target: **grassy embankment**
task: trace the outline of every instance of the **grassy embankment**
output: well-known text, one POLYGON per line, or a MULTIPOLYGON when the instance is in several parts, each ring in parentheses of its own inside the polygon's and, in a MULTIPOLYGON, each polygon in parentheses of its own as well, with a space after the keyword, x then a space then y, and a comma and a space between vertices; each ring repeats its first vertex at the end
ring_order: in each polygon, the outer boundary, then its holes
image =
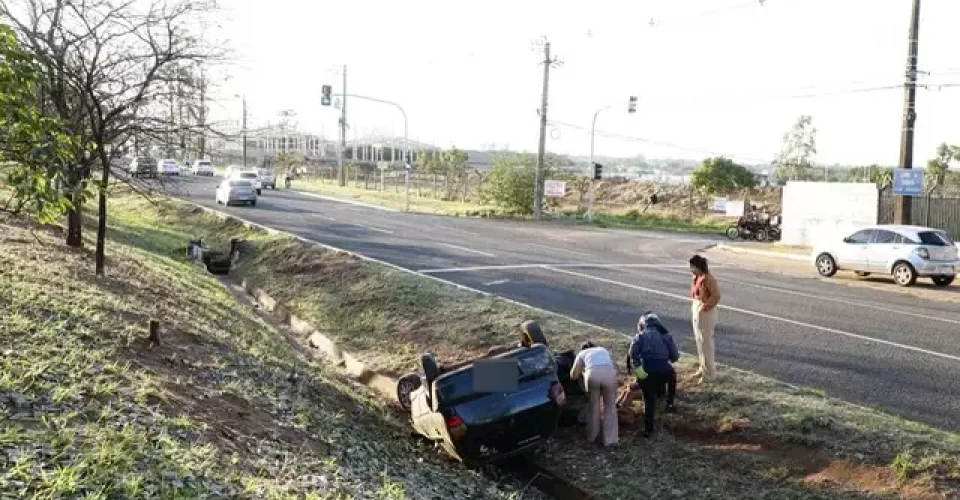
POLYGON ((402 420, 354 384, 313 359, 307 347, 260 320, 252 308, 241 304, 217 279, 182 258, 186 233, 172 220, 140 201, 113 203, 106 278, 93 276, 92 241, 85 250, 64 249, 62 235, 9 217, 0 220, 0 350, 0 497, 7 498, 476 498, 515 498, 523 485, 497 483, 449 462, 411 438, 402 420), (153 347, 144 340, 148 319, 160 319, 162 344, 153 347))
MULTIPOLYGON (((636 437, 632 429, 624 429, 622 446, 615 450, 598 450, 565 430, 541 458, 562 469, 604 498, 628 498, 641 491, 686 498, 843 498, 867 495, 940 498, 960 496, 960 436, 831 398, 815 390, 791 387, 747 372, 728 368, 719 382, 701 387, 683 385, 678 414, 665 417, 666 432, 652 442, 636 437)), ((189 236, 224 242, 231 236, 244 232, 249 242, 238 272, 307 320, 373 367, 393 375, 415 368, 418 354, 428 349, 450 362, 481 353, 491 346, 514 339, 513 331, 519 322, 533 317, 542 321, 553 344, 569 348, 588 335, 615 349, 620 359, 626 339, 612 332, 594 330, 562 318, 534 312, 495 298, 486 298, 422 278, 285 238, 248 230, 178 202, 166 204, 158 211, 141 201, 129 199, 115 204, 116 223, 126 234, 135 234, 158 252, 170 256, 184 247, 189 236)), ((691 360, 681 362, 681 373, 691 372, 691 360)))

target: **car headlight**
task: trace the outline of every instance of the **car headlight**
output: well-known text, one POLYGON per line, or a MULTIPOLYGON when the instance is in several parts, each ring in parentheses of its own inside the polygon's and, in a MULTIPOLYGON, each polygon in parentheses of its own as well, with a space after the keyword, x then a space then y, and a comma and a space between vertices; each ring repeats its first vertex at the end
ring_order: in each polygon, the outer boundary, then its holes
POLYGON ((918 248, 916 252, 919 257, 923 259, 928 259, 930 258, 930 254, 928 249, 926 248, 920 247, 922 248, 918 248))

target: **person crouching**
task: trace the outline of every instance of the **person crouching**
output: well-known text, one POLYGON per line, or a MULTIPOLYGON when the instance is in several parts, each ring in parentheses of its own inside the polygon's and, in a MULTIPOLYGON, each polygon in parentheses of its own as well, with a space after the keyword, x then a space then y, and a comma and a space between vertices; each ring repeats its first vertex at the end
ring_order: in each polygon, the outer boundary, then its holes
POLYGON ((648 312, 641 316, 638 325, 638 333, 630 343, 628 362, 628 368, 636 374, 644 398, 645 414, 645 423, 644 436, 649 437, 654 433, 654 421, 657 399, 666 386, 666 412, 673 412, 676 387, 676 373, 672 364, 679 360, 679 352, 672 337, 655 314, 648 312))

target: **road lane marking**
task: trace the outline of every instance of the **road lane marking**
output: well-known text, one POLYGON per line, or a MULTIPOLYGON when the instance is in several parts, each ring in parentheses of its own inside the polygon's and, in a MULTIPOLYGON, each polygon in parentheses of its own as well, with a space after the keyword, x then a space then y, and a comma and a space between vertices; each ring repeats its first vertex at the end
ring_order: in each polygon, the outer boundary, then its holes
POLYGON ((329 221, 334 222, 336 222, 336 219, 327 216, 316 214, 314 214, 314 217, 329 221))
MULTIPOLYGON (((726 305, 718 305, 719 308, 753 316, 826 332, 866 341, 880 344, 960 362, 960 356, 957 356, 872 337, 790 319, 759 312, 726 305)), ((566 270, 550 266, 544 268, 560 273, 620 286, 684 301, 690 301, 690 296, 677 294, 594 276, 588 274, 566 270)))
MULTIPOLYGON (((771 286, 758 284, 730 278, 723 278, 723 282, 741 284, 766 290, 813 299, 845 304, 902 315, 960 325, 960 320, 946 318, 896 309, 885 306, 880 306, 868 303, 842 298, 835 298, 771 286)), ((670 269, 663 269, 667 272, 678 272, 670 269)))
POLYGON ((575 255, 589 257, 593 254, 581 252, 569 250, 533 243, 520 243, 523 245, 540 248, 548 250, 553 251, 575 255))
POLYGON ((464 247, 447 243, 439 243, 440 245, 470 253, 484 256, 493 258, 497 257, 494 254, 477 250, 464 247))
POLYGON ((353 205, 382 211, 393 212, 400 212, 397 210, 392 208, 345 199, 326 196, 299 190, 292 190, 295 192, 302 195, 328 201, 353 205))
POLYGON ((426 274, 436 274, 466 272, 497 270, 532 269, 537 268, 555 267, 574 268, 682 268, 686 269, 690 265, 642 264, 612 264, 596 263, 592 264, 570 263, 540 263, 536 264, 495 265, 489 266, 477 266, 453 268, 429 269, 418 270, 415 272, 426 274))
POLYGON ((468 235, 473 236, 479 237, 482 236, 481 234, 452 227, 446 226, 440 226, 441 229, 455 232, 468 235))
POLYGON ((491 281, 483 284, 485 285, 483 286, 492 286, 501 285, 509 282, 511 280, 507 279, 502 279, 500 280, 491 281))
POLYGON ((392 231, 375 227, 371 226, 368 226, 360 224, 351 224, 371 231, 373 231, 391 235, 396 234, 392 231))

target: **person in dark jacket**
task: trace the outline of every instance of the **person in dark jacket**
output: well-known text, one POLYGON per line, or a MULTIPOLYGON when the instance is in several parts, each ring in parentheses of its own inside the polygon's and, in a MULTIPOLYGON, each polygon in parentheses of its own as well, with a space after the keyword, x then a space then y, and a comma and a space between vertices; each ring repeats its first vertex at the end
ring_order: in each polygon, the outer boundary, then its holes
POLYGON ((644 398, 645 408, 645 436, 649 437, 654 432, 654 418, 657 399, 666 387, 666 412, 673 412, 676 389, 676 373, 672 364, 679 360, 679 352, 673 339, 656 314, 648 312, 641 316, 638 325, 638 332, 630 344, 628 360, 628 369, 636 374, 644 398))

